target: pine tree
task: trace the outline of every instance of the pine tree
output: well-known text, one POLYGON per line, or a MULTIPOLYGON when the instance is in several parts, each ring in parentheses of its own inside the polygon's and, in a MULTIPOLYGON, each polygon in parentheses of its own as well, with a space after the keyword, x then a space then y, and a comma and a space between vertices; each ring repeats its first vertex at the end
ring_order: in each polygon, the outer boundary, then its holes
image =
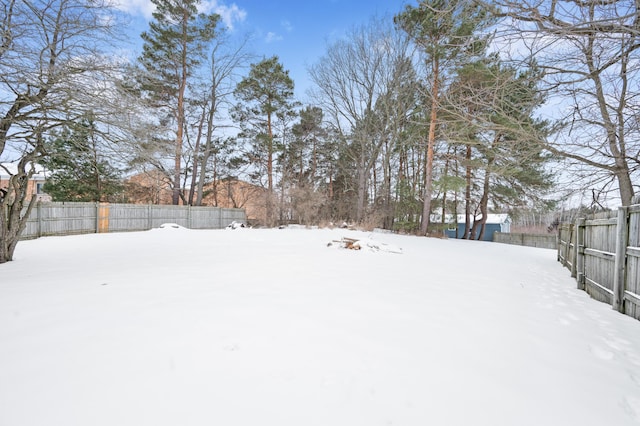
POLYGON ((63 128, 47 145, 48 156, 43 163, 51 174, 47 179, 43 189, 55 201, 95 202, 100 201, 113 201, 122 191, 122 184, 119 171, 100 155, 95 134, 95 125, 89 120, 84 120, 80 123, 63 128))
POLYGON ((533 113, 544 101, 537 88, 542 76, 536 67, 520 70, 501 64, 497 56, 493 55, 460 68, 455 83, 447 94, 450 103, 447 107, 449 130, 446 135, 450 144, 459 144, 464 148, 465 156, 462 160, 465 168, 466 182, 465 211, 466 235, 476 236, 481 239, 489 209, 489 202, 493 202, 494 207, 508 207, 521 206, 528 202, 542 204, 541 198, 550 187, 553 181, 545 166, 551 158, 543 148, 547 132, 547 123, 534 118, 533 113), (473 229, 470 229, 470 215, 472 203, 479 210, 480 218, 473 221, 473 229))
POLYGON ((441 99, 447 75, 458 66, 461 60, 466 60, 483 51, 487 39, 478 36, 482 29, 490 23, 490 17, 484 8, 469 0, 423 0, 416 6, 406 6, 405 10, 394 18, 397 25, 404 30, 424 54, 426 66, 429 73, 427 77, 428 81, 426 85, 430 96, 429 115, 429 129, 426 154, 424 200, 420 233, 427 235, 433 188, 433 171, 434 151, 441 99))
POLYGON ((183 134, 186 122, 185 111, 187 84, 194 71, 203 59, 208 44, 216 35, 215 30, 220 17, 215 14, 198 14, 197 9, 200 0, 150 0, 157 7, 149 26, 149 30, 141 35, 144 41, 143 52, 140 61, 146 71, 143 89, 148 93, 155 106, 166 110, 175 123, 175 149, 173 177, 173 204, 178 204, 181 193, 181 177, 183 134))
POLYGON ((267 181, 268 196, 266 203, 267 223, 272 224, 274 217, 274 161, 276 152, 284 147, 278 143, 278 135, 274 132, 276 120, 293 115, 296 104, 293 100, 294 83, 276 55, 252 65, 248 76, 238 84, 234 93, 240 102, 234 109, 233 114, 234 120, 240 124, 242 131, 241 136, 251 140, 253 144, 252 160, 255 165, 262 169, 266 175, 267 181))
POLYGON ((319 107, 313 106, 309 106, 300 111, 300 119, 298 123, 293 126, 292 131, 295 138, 288 148, 289 152, 287 156, 298 182, 298 185, 303 186, 308 183, 313 189, 316 186, 320 164, 320 154, 323 150, 328 133, 323 124, 323 110, 319 107))

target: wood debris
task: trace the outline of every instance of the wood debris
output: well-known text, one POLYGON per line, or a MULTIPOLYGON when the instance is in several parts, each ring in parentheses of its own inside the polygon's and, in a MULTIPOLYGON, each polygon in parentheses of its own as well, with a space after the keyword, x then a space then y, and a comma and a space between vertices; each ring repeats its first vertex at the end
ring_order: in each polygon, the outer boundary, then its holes
POLYGON ((334 240, 329 243, 328 244, 329 247, 334 246, 332 245, 337 244, 339 248, 344 248, 354 250, 360 250, 361 246, 358 242, 359 240, 352 238, 344 237, 340 239, 342 240, 334 240))

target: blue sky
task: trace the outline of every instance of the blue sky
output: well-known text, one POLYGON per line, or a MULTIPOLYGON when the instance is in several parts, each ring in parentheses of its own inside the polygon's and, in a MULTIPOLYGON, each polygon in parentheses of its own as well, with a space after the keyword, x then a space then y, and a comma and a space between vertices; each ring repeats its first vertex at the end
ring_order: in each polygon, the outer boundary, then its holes
MULTIPOLYGON (((205 12, 215 12, 221 15, 225 24, 234 36, 242 37, 247 34, 253 36, 249 48, 252 53, 267 57, 278 55, 285 68, 289 70, 296 85, 296 95, 300 100, 305 101, 305 92, 310 83, 307 74, 307 67, 317 62, 326 51, 326 47, 330 42, 339 38, 355 26, 365 23, 373 16, 391 18, 404 8, 405 4, 417 4, 416 0, 268 0, 244 0, 230 1, 214 0, 201 2, 205 12)), ((121 9, 128 13, 132 19, 130 34, 132 41, 139 41, 139 34, 146 29, 153 7, 150 0, 119 0, 121 9)))

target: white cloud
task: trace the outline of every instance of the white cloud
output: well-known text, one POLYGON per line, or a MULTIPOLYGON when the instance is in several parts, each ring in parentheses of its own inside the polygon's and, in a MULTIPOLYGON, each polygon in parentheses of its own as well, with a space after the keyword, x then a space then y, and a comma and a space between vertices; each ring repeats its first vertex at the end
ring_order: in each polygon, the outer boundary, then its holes
MULTIPOLYGON (((199 6, 199 12, 208 13, 215 13, 220 15, 221 19, 225 26, 231 30, 234 28, 234 23, 241 22, 245 20, 247 12, 239 7, 234 2, 230 5, 223 4, 216 0, 205 0, 199 6)), ((147 20, 151 19, 152 14, 155 10, 155 5, 149 0, 113 0, 113 4, 117 9, 134 16, 141 15, 147 20)))
POLYGON ((269 43, 283 40, 283 37, 273 32, 269 32, 266 34, 265 41, 267 43, 269 43))
POLYGON ((234 2, 230 5, 221 4, 216 0, 209 0, 201 2, 200 9, 202 12, 209 13, 213 12, 220 15, 222 21, 228 29, 233 30, 234 26, 234 23, 244 21, 247 15, 246 10, 239 8, 234 2))
POLYGON ((282 20, 281 22, 281 26, 286 32, 290 32, 293 31, 293 27, 290 21, 286 20, 282 20))
POLYGON ((131 15, 140 15, 144 16, 147 20, 151 18, 152 14, 155 10, 155 5, 152 4, 150 0, 113 0, 113 3, 116 8, 122 11, 131 15))

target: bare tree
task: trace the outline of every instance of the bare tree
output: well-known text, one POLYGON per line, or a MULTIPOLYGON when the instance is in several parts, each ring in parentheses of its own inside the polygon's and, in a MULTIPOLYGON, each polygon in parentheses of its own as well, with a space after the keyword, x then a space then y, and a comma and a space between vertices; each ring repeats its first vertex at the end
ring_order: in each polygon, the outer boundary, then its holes
POLYGON ((640 111, 640 101, 637 83, 640 73, 640 4, 634 0, 611 1, 589 0, 577 2, 572 0, 536 1, 497 0, 483 3, 488 7, 495 7, 497 15, 506 18, 503 26, 505 46, 516 46, 515 53, 528 62, 532 57, 545 72, 549 98, 555 105, 553 118, 557 118, 554 137, 548 141, 547 148, 578 166, 571 170, 575 173, 581 173, 581 169, 590 175, 599 174, 605 185, 614 181, 623 204, 630 204, 637 189, 637 177, 640 170, 640 129, 637 117, 640 111))
MULTIPOLYGON (((216 143, 215 131, 228 126, 222 116, 222 111, 231 106, 230 99, 240 78, 239 75, 240 71, 247 67, 253 56, 247 53, 245 49, 247 40, 236 46, 231 46, 229 38, 221 35, 214 42, 209 59, 209 79, 203 92, 202 113, 204 132, 202 136, 204 140, 202 149, 195 151, 200 155, 199 162, 195 163, 195 168, 193 172, 192 191, 198 176, 196 194, 195 205, 201 205, 204 194, 204 185, 209 171, 215 186, 218 179, 220 179, 218 163, 214 162, 210 171, 208 166, 212 158, 216 159, 216 155, 222 152, 223 148, 222 143, 216 143)), ((190 196, 190 204, 193 197, 190 196)))
POLYGON ((350 143, 349 148, 342 150, 355 165, 355 180, 356 194, 355 221, 364 220, 370 175, 386 140, 384 136, 386 122, 377 118, 376 106, 392 89, 394 75, 398 76, 398 64, 406 59, 408 54, 406 38, 398 32, 386 21, 374 18, 367 24, 352 30, 345 39, 337 41, 328 47, 327 52, 310 70, 310 75, 317 88, 314 96, 339 134, 341 140, 350 143))
POLYGON ((27 183, 34 170, 34 163, 45 155, 44 138, 52 129, 76 120, 98 103, 96 99, 102 95, 103 77, 113 69, 113 63, 102 54, 108 42, 118 38, 112 31, 117 20, 110 16, 108 1, 96 0, 90 2, 78 0, 11 0, 2 2, 0 57, 0 160, 15 161, 18 166, 17 172, 10 178, 8 187, 0 189, 0 263, 12 260, 14 251, 36 198, 28 199, 27 183), (85 87, 78 86, 80 80, 85 87))

